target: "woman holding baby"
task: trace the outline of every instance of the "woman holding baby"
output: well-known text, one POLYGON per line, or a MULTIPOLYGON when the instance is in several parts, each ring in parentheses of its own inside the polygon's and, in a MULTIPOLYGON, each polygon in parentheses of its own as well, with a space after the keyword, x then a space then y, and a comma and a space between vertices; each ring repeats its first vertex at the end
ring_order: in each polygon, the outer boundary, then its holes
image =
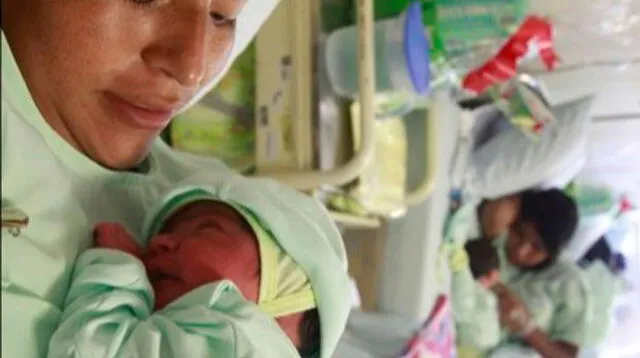
POLYGON ((496 249, 499 259, 500 283, 492 289, 497 299, 497 310, 500 324, 506 333, 500 338, 498 346, 490 350, 490 356, 510 357, 527 356, 553 358, 576 357, 580 348, 589 343, 585 341, 590 319, 589 288, 576 264, 561 257, 562 250, 572 237, 577 225, 578 215, 575 203, 563 192, 554 189, 542 191, 528 191, 492 200, 485 200, 477 208, 477 231, 475 235, 491 242, 496 249))
POLYGON ((214 86, 278 4, 276 0, 7 0, 2 1, 2 353, 3 357, 24 358, 96 356, 153 358, 158 357, 330 357, 346 324, 349 306, 345 251, 340 235, 325 211, 317 202, 275 182, 240 178, 217 161, 174 152, 158 138, 171 119, 214 86), (5 225, 5 213, 23 213, 10 221, 21 225, 20 231, 5 225))

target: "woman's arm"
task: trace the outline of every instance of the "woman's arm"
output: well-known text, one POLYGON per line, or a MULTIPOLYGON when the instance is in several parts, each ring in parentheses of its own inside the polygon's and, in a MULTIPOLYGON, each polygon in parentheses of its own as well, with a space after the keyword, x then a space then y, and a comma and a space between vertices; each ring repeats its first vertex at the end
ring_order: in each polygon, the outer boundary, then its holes
POLYGON ((506 287, 501 285, 495 288, 494 291, 498 298, 498 306, 501 324, 513 334, 518 335, 532 348, 545 358, 576 358, 578 351, 578 347, 568 342, 554 340, 546 333, 537 328, 533 322, 529 312, 518 296, 506 287))
POLYGON ((547 334, 536 328, 534 331, 524 337, 524 341, 532 348, 545 358, 573 358, 577 357, 578 351, 578 347, 566 342, 560 342, 551 340, 547 334))

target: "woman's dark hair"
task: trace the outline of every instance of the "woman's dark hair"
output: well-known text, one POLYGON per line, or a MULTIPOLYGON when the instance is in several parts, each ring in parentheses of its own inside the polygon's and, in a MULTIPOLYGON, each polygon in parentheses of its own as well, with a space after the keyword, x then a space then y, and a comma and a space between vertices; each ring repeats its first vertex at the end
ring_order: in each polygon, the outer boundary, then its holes
POLYGON ((306 358, 319 357, 321 340, 320 321, 319 314, 317 309, 313 309, 305 312, 300 327, 300 331, 301 343, 298 349, 299 353, 302 358, 306 358))
POLYGON ((554 263, 564 247, 565 247, 573 236, 577 226, 579 217, 577 207, 574 201, 562 191, 555 189, 540 191, 526 191, 521 194, 521 207, 519 220, 533 224, 541 239, 550 257, 532 269, 537 270, 543 269, 554 263))
POLYGON ((493 271, 499 269, 499 263, 500 265, 498 254, 494 247, 488 240, 483 238, 479 239, 471 240, 465 244, 465 249, 469 257, 469 266, 474 279, 478 279, 489 274, 493 271))

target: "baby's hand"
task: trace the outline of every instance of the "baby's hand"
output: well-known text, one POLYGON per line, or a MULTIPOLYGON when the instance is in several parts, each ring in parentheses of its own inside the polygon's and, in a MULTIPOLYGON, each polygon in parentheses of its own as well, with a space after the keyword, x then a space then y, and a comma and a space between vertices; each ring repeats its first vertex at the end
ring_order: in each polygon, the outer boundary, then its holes
POLYGON ((95 247, 119 250, 125 252, 138 258, 141 258, 143 250, 135 240, 126 230, 122 225, 115 223, 100 223, 94 227, 94 239, 95 247))

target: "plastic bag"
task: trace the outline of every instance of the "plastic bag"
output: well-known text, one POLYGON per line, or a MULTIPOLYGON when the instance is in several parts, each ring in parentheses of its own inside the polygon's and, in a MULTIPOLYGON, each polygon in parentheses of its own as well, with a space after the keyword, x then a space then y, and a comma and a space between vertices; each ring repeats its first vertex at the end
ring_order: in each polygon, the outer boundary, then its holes
POLYGON ((632 62, 640 60, 640 2, 636 0, 596 0, 587 2, 580 0, 556 0, 552 1, 530 1, 530 12, 549 19, 554 26, 554 34, 556 46, 562 60, 562 67, 571 68, 595 65, 617 65, 623 67, 632 62))
POLYGON ((476 93, 481 93, 490 87, 510 80, 516 76, 519 64, 528 57, 538 56, 548 70, 553 70, 558 62, 558 56, 554 50, 553 31, 553 25, 545 19, 537 16, 528 16, 516 30, 500 47, 498 51, 487 59, 482 65, 472 69, 465 75, 462 85, 466 90, 476 93))
MULTIPOLYGON (((482 1, 440 0, 437 13, 438 21, 436 26, 437 34, 443 38, 447 55, 446 62, 438 64, 439 81, 433 83, 447 83, 458 86, 465 75, 475 71, 483 72, 482 67, 487 65, 507 44, 509 37, 514 35, 517 27, 523 25, 527 18, 534 18, 548 22, 552 29, 551 34, 554 49, 558 54, 559 62, 554 69, 563 71, 592 66, 608 67, 616 70, 611 75, 624 75, 624 70, 632 65, 640 64, 640 0, 600 0, 585 2, 581 0, 528 1, 505 12, 492 12, 493 21, 486 18, 482 21, 474 20, 474 8, 490 1, 482 1), (477 35, 459 36, 464 39, 458 42, 446 40, 450 37, 441 25, 448 14, 440 5, 445 3, 457 4, 464 3, 465 8, 473 10, 465 12, 458 11, 458 20, 450 26, 455 30, 465 23, 465 31, 477 35), (504 24, 502 37, 497 29, 493 36, 478 37, 485 32, 487 24, 504 24), (510 19, 508 15, 510 10, 513 14, 510 19)), ((531 46, 527 54, 518 61, 517 72, 534 75, 545 72, 552 67, 547 60, 540 61, 534 60, 539 46, 531 46)), ((502 74, 494 69, 492 76, 514 76, 510 73, 502 74)), ((466 85, 477 92, 478 85, 472 86, 466 85)), ((507 66, 514 70, 515 65, 507 66)), ((547 45, 543 40, 543 47, 547 45)), ((508 2, 513 6, 514 2, 508 2)))
POLYGON ((442 295, 438 298, 430 315, 422 327, 409 342, 401 358, 420 358, 424 357, 431 358, 456 358, 454 320, 450 300, 447 296, 442 295))
POLYGON ((533 78, 525 75, 521 75, 508 83, 502 88, 488 91, 494 98, 497 106, 509 120, 513 126, 520 129, 525 135, 534 140, 539 140, 542 133, 549 125, 555 122, 555 118, 552 112, 549 104, 541 90, 533 78))

